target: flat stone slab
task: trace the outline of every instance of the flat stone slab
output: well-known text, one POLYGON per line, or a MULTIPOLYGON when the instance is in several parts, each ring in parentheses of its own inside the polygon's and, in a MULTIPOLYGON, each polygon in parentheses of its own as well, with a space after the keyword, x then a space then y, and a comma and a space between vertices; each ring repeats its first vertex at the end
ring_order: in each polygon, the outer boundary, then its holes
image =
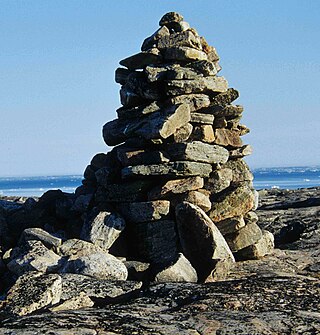
POLYGON ((118 207, 121 213, 128 222, 139 223, 145 222, 149 222, 155 220, 159 220, 166 217, 169 213, 170 206, 170 202, 166 200, 154 200, 156 201, 140 202, 134 202, 122 205, 118 207))
POLYGON ((147 176, 164 176, 181 177, 196 176, 205 177, 209 176, 212 170, 212 166, 210 164, 197 162, 185 161, 175 161, 177 162, 172 162, 155 165, 141 165, 125 167, 121 172, 122 176, 124 179, 132 177, 147 176))
POLYGON ((151 190, 148 194, 149 200, 161 199, 172 196, 172 195, 177 194, 185 193, 185 192, 198 190, 204 186, 204 179, 198 176, 194 176, 196 177, 192 177, 180 179, 170 180, 162 186, 158 186, 151 190))
POLYGON ((190 122, 193 123, 205 124, 212 125, 214 121, 214 115, 202 113, 194 112, 192 114, 191 112, 191 117, 190 122))
POLYGON ((168 154, 172 160, 182 160, 200 162, 214 164, 226 163, 228 159, 229 155, 228 150, 222 147, 217 145, 213 145, 197 141, 186 143, 175 143, 167 145, 164 149, 168 154))
POLYGON ((59 247, 62 243, 62 239, 55 236, 51 234, 40 228, 29 228, 24 230, 21 236, 20 240, 23 241, 37 240, 43 243, 43 245, 50 249, 51 248, 55 248, 59 247))
POLYGON ((186 94, 184 95, 180 95, 170 98, 170 101, 173 105, 185 103, 189 105, 190 111, 190 112, 194 112, 203 108, 209 107, 210 103, 210 99, 208 95, 204 94, 186 94))
POLYGON ((165 60, 189 61, 196 60, 207 60, 208 58, 206 53, 200 50, 188 47, 180 46, 182 47, 170 47, 162 50, 162 53, 165 60))
POLYGON ((162 138, 164 139, 175 133, 176 130, 190 121, 190 111, 188 105, 184 104, 177 106, 172 106, 165 110, 152 113, 144 118, 124 120, 118 119, 106 123, 103 128, 103 137, 106 144, 112 146, 122 143, 128 138, 141 136, 146 139, 157 139, 162 138))
POLYGON ((211 272, 214 269, 216 261, 226 259, 235 260, 227 243, 218 229, 207 215, 199 207, 187 202, 179 204, 176 208, 176 216, 178 232, 183 253, 191 263, 196 270, 200 281, 203 281, 211 272))
POLYGON ((203 77, 205 78, 200 78, 196 80, 175 80, 167 81, 167 95, 172 96, 181 95, 194 93, 216 93, 223 92, 227 90, 228 86, 227 80, 223 77, 203 77))
POLYGON ((150 64, 157 64, 162 62, 162 56, 158 51, 157 53, 157 49, 151 49, 151 51, 144 51, 131 56, 124 59, 120 61, 120 65, 124 66, 131 70, 137 69, 141 69, 150 64))
POLYGON ((181 32, 175 33, 161 37, 157 42, 157 48, 160 50, 166 49, 174 47, 188 47, 197 49, 201 50, 202 49, 201 42, 199 37, 194 35, 192 31, 189 30, 181 32))
POLYGON ((223 128, 219 128, 215 130, 215 139, 214 143, 219 144, 217 145, 236 147, 242 147, 243 143, 240 137, 239 131, 223 128))

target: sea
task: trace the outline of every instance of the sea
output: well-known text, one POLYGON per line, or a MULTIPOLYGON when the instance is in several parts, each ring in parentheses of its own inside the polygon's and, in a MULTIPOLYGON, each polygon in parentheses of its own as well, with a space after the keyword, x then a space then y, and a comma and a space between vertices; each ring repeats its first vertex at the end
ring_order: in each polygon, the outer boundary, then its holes
MULTIPOLYGON (((48 190, 59 189, 65 192, 70 193, 74 192, 77 187, 81 185, 82 175, 64 175, 60 176, 43 176, 21 177, 0 177, 0 196, 38 197, 48 190)), ((294 189, 320 186, 320 166, 307 167, 288 167, 266 168, 260 168, 252 170, 254 177, 254 186, 257 190, 264 189, 278 188, 285 189, 294 189)))

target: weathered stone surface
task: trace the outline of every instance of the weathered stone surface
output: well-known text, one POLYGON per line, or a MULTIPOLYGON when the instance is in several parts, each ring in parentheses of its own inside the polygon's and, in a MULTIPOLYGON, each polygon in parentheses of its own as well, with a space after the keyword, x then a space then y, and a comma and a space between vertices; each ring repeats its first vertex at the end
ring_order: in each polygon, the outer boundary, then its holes
POLYGON ((224 148, 219 146, 203 143, 199 141, 195 141, 187 143, 177 143, 169 144, 164 148, 169 155, 172 160, 183 160, 201 162, 213 164, 225 163, 228 159, 229 155, 228 151, 224 148))
POLYGON ((135 180, 137 181, 124 182, 120 184, 115 184, 107 185, 104 187, 97 190, 96 196, 96 200, 98 203, 115 202, 121 202, 142 201, 146 197, 145 195, 152 186, 153 188, 153 182, 149 180, 135 180))
POLYGON ((228 87, 228 83, 224 77, 203 77, 205 78, 200 78, 196 80, 172 80, 167 82, 167 95, 172 96, 195 93, 217 93, 226 91, 228 87))
POLYGON ((243 146, 230 151, 230 157, 231 159, 242 158, 246 156, 251 155, 253 153, 253 149, 251 145, 245 145, 243 146))
POLYGON ((80 310, 78 309, 93 307, 94 303, 84 292, 80 292, 78 296, 69 299, 55 306, 50 308, 51 313, 52 312, 56 312, 70 310, 80 310))
POLYGON ((244 218, 241 216, 237 216, 231 218, 220 221, 215 223, 222 235, 225 235, 233 233, 239 230, 245 226, 246 224, 244 218))
POLYGON ((50 306, 59 302, 62 292, 62 281, 60 276, 56 274, 42 275, 38 274, 34 275, 26 274, 19 278, 9 291, 5 303, 5 312, 17 316, 21 316, 29 314, 42 308, 50 306))
POLYGON ((175 47, 185 47, 194 48, 200 50, 202 49, 201 44, 200 38, 192 33, 193 32, 189 30, 181 32, 175 33, 161 37, 157 42, 157 47, 161 52, 161 50, 170 48, 175 47))
POLYGON ((179 253, 178 259, 172 264, 168 267, 156 274, 154 281, 157 282, 197 282, 198 278, 197 279, 197 274, 195 270, 192 266, 190 262, 187 260, 183 254, 179 253))
POLYGON ((88 276, 99 279, 118 280, 126 280, 128 275, 127 269, 124 264, 115 257, 105 252, 101 252, 75 258, 70 258, 66 263, 62 269, 60 273, 73 273, 80 274, 88 276))
POLYGON ((217 222, 231 217, 244 215, 252 209, 254 205, 254 197, 253 193, 251 189, 248 185, 244 184, 222 195, 216 201, 212 203, 212 208, 210 212, 209 211, 209 216, 213 222, 217 222))
POLYGON ((82 292, 83 292, 92 299, 95 300, 95 298, 102 298, 112 303, 115 299, 119 299, 125 296, 129 297, 134 296, 136 292, 140 290, 142 286, 141 282, 124 281, 120 280, 98 279, 78 274, 66 273, 60 275, 62 279, 62 289, 61 300, 64 301, 71 299, 78 296, 82 292))
POLYGON ((157 164, 165 162, 169 162, 169 159, 165 153, 161 151, 153 151, 145 149, 135 149, 123 147, 117 149, 117 156, 122 165, 123 166, 138 165, 153 164, 157 164))
POLYGON ((149 200, 161 199, 169 197, 175 194, 179 194, 200 189, 204 186, 204 179, 198 176, 194 177, 184 178, 182 179, 170 180, 162 186, 158 186, 152 189, 148 194, 149 200))
POLYGON ((207 55, 208 56, 208 60, 213 61, 211 62, 219 61, 219 57, 216 51, 216 49, 208 44, 204 37, 201 37, 201 41, 202 47, 204 51, 207 55))
MULTIPOLYGON (((184 142, 188 140, 193 130, 193 126, 189 123, 188 123, 183 126, 177 129, 175 133, 171 136, 173 138, 173 142, 179 143, 184 142)), ((170 137, 169 138, 170 140, 170 137)))
POLYGON ((125 221, 118 213, 114 213, 103 211, 99 212, 95 211, 91 213, 92 217, 85 221, 80 235, 83 240, 91 242, 97 245, 103 249, 108 250, 119 236, 124 229, 126 225, 125 221))
POLYGON ((272 233, 268 231, 263 230, 262 232, 262 236, 256 243, 238 251, 235 256, 237 260, 242 260, 259 259, 265 256, 266 255, 271 253, 274 248, 274 237, 272 233))
POLYGON ((62 241, 62 239, 52 235, 44 230, 40 228, 29 228, 24 230, 21 236, 20 240, 22 244, 26 241, 36 240, 42 242, 44 246, 50 249, 53 248, 55 249, 61 245, 62 241))
POLYGON ((160 19, 159 24, 161 26, 167 26, 169 29, 172 28, 172 24, 181 22, 182 20, 183 22, 183 16, 180 14, 176 12, 168 12, 160 19))
POLYGON ((217 145, 236 147, 241 147, 243 144, 238 131, 223 128, 219 128, 215 130, 215 139, 214 143, 219 144, 217 145))
POLYGON ((231 103, 239 97, 239 93, 236 89, 232 88, 229 88, 227 91, 219 93, 218 95, 214 96, 214 98, 212 100, 212 106, 222 106, 231 104, 231 103))
POLYGON ((117 109, 117 114, 119 119, 130 119, 139 118, 155 112, 159 112, 160 111, 162 107, 160 103, 156 101, 154 101, 150 103, 150 104, 128 108, 122 107, 117 109))
POLYGON ((122 171, 122 177, 125 178, 143 176, 161 176, 161 175, 177 177, 185 176, 196 176, 205 177, 209 175, 212 170, 211 164, 202 163, 198 162, 182 161, 177 161, 155 165, 141 165, 125 167, 122 171))
POLYGON ((131 70, 140 69, 144 68, 146 65, 153 64, 158 64, 162 62, 162 57, 158 50, 156 49, 149 49, 151 50, 141 52, 139 53, 124 59, 120 61, 120 65, 124 66, 131 70))
MULTIPOLYGON (((207 113, 212 114, 217 118, 219 117, 223 117, 227 119, 227 120, 242 116, 243 110, 243 106, 239 105, 216 105, 212 103, 211 102, 211 106, 205 109, 203 112, 207 113)), ((216 99, 221 94, 226 93, 224 92, 218 95, 213 99, 216 99)))
POLYGON ((193 123, 205 124, 212 125, 214 121, 214 116, 210 114, 198 113, 199 112, 195 112, 191 113, 191 118, 190 122, 193 123))
POLYGON ((170 198, 171 204, 173 206, 177 206, 179 203, 184 202, 188 202, 192 204, 196 205, 202 209, 205 213, 211 209, 211 202, 208 194, 205 194, 201 192, 199 191, 191 191, 181 194, 176 195, 170 198))
POLYGON ((253 174, 251 173, 249 168, 246 162, 241 159, 236 159, 238 160, 230 160, 223 166, 227 169, 230 169, 232 172, 232 180, 235 184, 236 183, 247 181, 252 181, 253 179, 253 174))
POLYGON ((128 204, 119 205, 119 209, 121 213, 128 222, 138 223, 147 222, 155 220, 159 220, 166 217, 169 213, 170 206, 170 202, 166 200, 154 200, 156 201, 140 202, 132 202, 128 204))
POLYGON ((217 74, 218 70, 216 65, 217 64, 206 60, 202 60, 200 61, 194 61, 186 65, 186 66, 191 68, 198 72, 199 73, 203 74, 205 76, 214 76, 217 74))
POLYGON ((187 47, 182 47, 184 46, 180 47, 171 47, 163 50, 163 56, 165 60, 189 61, 196 60, 206 60, 208 59, 206 54, 202 51, 193 48, 187 47))
POLYGON ((146 51, 152 48, 157 46, 157 41, 162 37, 170 35, 170 31, 169 30, 166 26, 163 26, 160 28, 153 34, 149 37, 145 39, 141 47, 141 51, 146 51))
POLYGON ((215 262, 215 265, 213 269, 210 273, 205 279, 204 282, 207 283, 219 281, 223 281, 227 280, 229 274, 231 269, 234 267, 235 262, 231 258, 227 258, 225 259, 220 259, 215 262))
POLYGON ((224 236, 232 252, 236 252, 249 246, 256 243, 262 238, 262 234, 261 230, 258 225, 254 223, 251 223, 246 225, 238 231, 232 234, 224 236))
POLYGON ((185 103, 189 105, 190 111, 191 112, 193 112, 209 106, 210 104, 210 99, 208 95, 202 94, 187 94, 185 95, 180 95, 170 98, 170 101, 173 105, 185 103))
POLYGON ((136 261, 124 261, 125 266, 127 267, 128 273, 128 280, 139 281, 143 281, 150 280, 150 264, 148 263, 136 261))
POLYGON ((232 181, 233 173, 233 171, 229 168, 221 168, 221 169, 213 171, 210 175, 208 179, 206 181, 204 188, 208 190, 213 194, 218 193, 224 190, 229 187, 232 181))
POLYGON ((192 134, 191 135, 191 139, 197 141, 199 141, 207 143, 213 143, 215 139, 215 137, 212 125, 204 124, 196 124, 198 125, 194 125, 192 134))
POLYGON ((133 227, 137 238, 135 240, 136 246, 135 248, 138 252, 139 258, 143 261, 154 263, 166 263, 171 261, 176 258, 178 253, 177 244, 177 238, 175 226, 175 222, 171 220, 159 220, 151 222, 137 224, 133 227))
POLYGON ((176 206, 176 217, 179 237, 183 253, 188 259, 196 270, 200 281, 204 280, 214 268, 215 264, 215 261, 222 259, 230 259, 234 262, 234 258, 226 242, 216 226, 213 223, 203 210, 192 204, 185 202, 176 206))
POLYGON ((10 261, 7 265, 9 271, 19 276, 27 272, 33 271, 42 272, 52 271, 58 269, 62 257, 59 256, 51 250, 47 249, 40 241, 27 241, 19 247, 13 249, 10 255, 10 261))
POLYGON ((106 252, 100 248, 97 244, 93 244, 93 243, 78 239, 68 239, 59 247, 58 251, 59 255, 64 256, 75 259, 81 257, 86 256, 97 253, 106 252))
POLYGON ((190 121, 190 111, 188 105, 183 104, 178 106, 173 106, 164 111, 154 112, 142 119, 124 120, 116 119, 105 124, 103 128, 103 136, 107 145, 115 145, 125 141, 128 138, 137 136, 141 136, 147 139, 167 138, 174 133, 179 128, 190 121))

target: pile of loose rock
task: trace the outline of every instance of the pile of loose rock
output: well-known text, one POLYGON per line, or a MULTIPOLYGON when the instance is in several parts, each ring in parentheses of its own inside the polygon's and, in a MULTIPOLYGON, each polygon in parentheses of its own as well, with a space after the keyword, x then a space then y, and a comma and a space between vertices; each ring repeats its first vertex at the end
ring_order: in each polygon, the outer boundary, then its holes
POLYGON ((114 146, 110 152, 97 154, 85 170, 83 184, 72 194, 52 190, 46 193, 37 201, 30 199, 22 204, 3 201, 0 207, 0 272, 3 291, 13 285, 6 298, 6 308, 17 314, 26 314, 50 304, 62 309, 92 306, 93 302, 83 292, 72 296, 65 293, 74 281, 83 282, 89 277, 98 280, 135 280, 164 282, 171 281, 206 282, 224 279, 235 260, 256 259, 270 252, 273 246, 273 234, 259 229, 255 212, 258 200, 252 185, 252 175, 243 157, 251 153, 251 147, 242 143, 241 137, 250 130, 239 122, 243 111, 241 106, 232 104, 239 94, 235 89, 229 88, 226 80, 216 74, 221 70, 217 52, 177 13, 167 13, 160 21, 160 28, 144 41, 140 52, 121 61, 123 67, 116 69, 116 81, 122 85, 120 92, 122 107, 117 110, 118 118, 103 125, 103 136, 107 145, 114 146), (34 296, 30 277, 40 291, 37 304, 29 297, 19 305, 22 291, 34 296))

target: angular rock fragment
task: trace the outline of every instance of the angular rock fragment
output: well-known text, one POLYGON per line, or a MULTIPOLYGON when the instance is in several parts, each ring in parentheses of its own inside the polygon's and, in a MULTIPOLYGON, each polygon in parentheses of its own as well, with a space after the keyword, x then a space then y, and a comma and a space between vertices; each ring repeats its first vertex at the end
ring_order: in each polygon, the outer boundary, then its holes
POLYGON ((216 222, 236 216, 244 215, 252 209, 254 205, 254 196, 252 190, 246 185, 241 185, 233 190, 223 195, 214 202, 212 203, 212 207, 209 213, 209 217, 215 222, 216 222))
POLYGON ((22 246, 14 248, 10 255, 10 260, 7 266, 9 271, 19 276, 25 273, 31 271, 44 272, 50 271, 57 270, 60 265, 61 257, 59 256, 51 250, 47 249, 40 241, 26 241, 22 246))
POLYGON ((173 29, 175 27, 175 23, 179 23, 179 22, 183 21, 183 16, 176 12, 168 12, 160 19, 159 24, 161 26, 165 26, 169 28, 169 29, 173 29))
POLYGON ((78 239, 68 239, 59 247, 58 252, 59 255, 70 258, 77 258, 97 253, 105 252, 107 252, 102 249, 96 244, 82 240, 78 239))
POLYGON ((234 262, 234 258, 226 242, 218 229, 206 214, 199 207, 186 202, 185 202, 176 206, 176 216, 178 232, 183 253, 191 263, 196 270, 200 280, 204 280, 211 272, 215 268, 215 264, 218 260, 229 259, 234 262))
POLYGON ((83 292, 80 292, 78 296, 69 299, 55 306, 50 308, 50 312, 55 312, 71 310, 78 310, 84 308, 93 307, 94 303, 90 298, 90 297, 83 292))
POLYGON ((205 184, 205 189, 209 190, 212 194, 220 193, 222 191, 229 187, 233 179, 233 173, 232 169, 224 167, 220 169, 212 172, 207 180, 205 184))
POLYGON ((185 103, 189 105, 190 111, 191 112, 193 112, 209 106, 210 104, 210 99, 208 95, 202 94, 188 94, 186 95, 180 95, 170 98, 170 101, 173 105, 185 103))
POLYGON ((270 254, 274 247, 274 237, 272 233, 264 230, 262 232, 262 236, 256 243, 242 249, 237 252, 235 256, 237 260, 259 259, 268 254, 270 254))
MULTIPOLYGON (((187 141, 192 133, 193 127, 190 123, 188 123, 183 126, 177 129, 175 133, 171 136, 173 138, 173 142, 179 143, 187 141)), ((170 140, 170 137, 167 139, 170 140)))
POLYGON ((190 112, 188 105, 184 104, 177 107, 174 106, 164 111, 155 112, 145 118, 134 120, 126 120, 122 121, 119 119, 106 123, 103 128, 103 136, 107 145, 115 145, 120 143, 131 137, 141 136, 147 139, 167 138, 175 132, 179 128, 190 121, 190 112))
POLYGON ((166 26, 163 26, 160 28, 153 34, 149 37, 145 39, 141 47, 141 51, 146 51, 153 48, 157 46, 157 41, 161 38, 165 36, 169 36, 170 35, 170 31, 169 30, 166 26))
POLYGON ((125 178, 143 176, 170 176, 174 177, 189 176, 196 176, 205 177, 209 175, 212 170, 212 168, 210 164, 196 162, 184 161, 178 161, 155 165, 144 165, 130 166, 122 169, 122 177, 125 178))
POLYGON ((130 70, 141 69, 145 66, 149 64, 157 64, 161 63, 162 59, 161 55, 157 49, 149 49, 151 50, 141 52, 120 61, 120 65, 127 67, 130 70))
POLYGON ((170 197, 171 205, 175 206, 182 202, 188 202, 198 206, 199 207, 205 212, 208 212, 211 208, 211 202, 208 194, 202 193, 200 189, 199 191, 190 191, 182 194, 176 195, 171 198, 170 197))
POLYGON ((192 134, 191 136, 192 140, 199 141, 206 143, 213 143, 215 139, 215 136, 212 125, 204 124, 196 124, 198 125, 194 125, 192 134))
POLYGON ((237 160, 230 160, 223 166, 227 169, 230 169, 232 172, 232 180, 235 184, 236 183, 247 181, 252 181, 253 179, 253 174, 251 173, 249 168, 246 162, 240 159, 235 159, 237 160))
POLYGON ((236 252, 247 247, 252 245, 256 243, 262 238, 262 234, 261 230, 257 224, 255 223, 251 223, 246 225, 235 233, 229 235, 225 235, 225 238, 232 252, 236 252))
POLYGON ((174 33, 169 35, 166 35, 160 38, 157 42, 157 47, 161 52, 161 50, 170 48, 175 47, 186 47, 193 48, 201 50, 202 49, 201 42, 199 37, 194 35, 192 31, 188 30, 186 30, 186 31, 174 33))
POLYGON ((251 155, 253 153, 253 149, 251 145, 245 145, 243 146, 230 151, 230 157, 231 159, 242 158, 246 156, 251 155))
POLYGON ((126 225, 125 220, 117 213, 112 213, 104 211, 100 211, 97 214, 95 210, 91 218, 85 222, 82 228, 81 237, 83 240, 91 242, 96 245, 105 250, 108 250, 119 236, 124 229, 126 225))
POLYGON ((179 258, 172 264, 168 267, 156 274, 154 281, 157 282, 197 282, 198 278, 197 279, 197 274, 195 270, 192 266, 190 262, 185 258, 183 254, 179 253, 179 258))
POLYGON ((234 233, 244 227, 246 223, 245 222, 244 218, 241 216, 236 216, 231 218, 220 221, 215 223, 222 235, 226 235, 229 234, 234 233))
POLYGON ((16 316, 21 316, 26 315, 43 308, 52 306, 60 301, 62 290, 62 281, 60 276, 56 274, 35 274, 31 275, 28 273, 18 278, 16 282, 9 291, 5 303, 5 310, 8 314, 12 314, 16 316))
POLYGON ((238 131, 223 128, 219 128, 215 130, 215 139, 214 143, 219 144, 217 145, 236 147, 241 147, 243 144, 238 131))
POLYGON ((34 240, 42 242, 44 246, 50 249, 53 248, 57 248, 61 245, 62 241, 62 239, 54 236, 44 230, 40 228, 29 228, 24 230, 21 236, 20 240, 22 244, 26 241, 29 241, 34 240))

